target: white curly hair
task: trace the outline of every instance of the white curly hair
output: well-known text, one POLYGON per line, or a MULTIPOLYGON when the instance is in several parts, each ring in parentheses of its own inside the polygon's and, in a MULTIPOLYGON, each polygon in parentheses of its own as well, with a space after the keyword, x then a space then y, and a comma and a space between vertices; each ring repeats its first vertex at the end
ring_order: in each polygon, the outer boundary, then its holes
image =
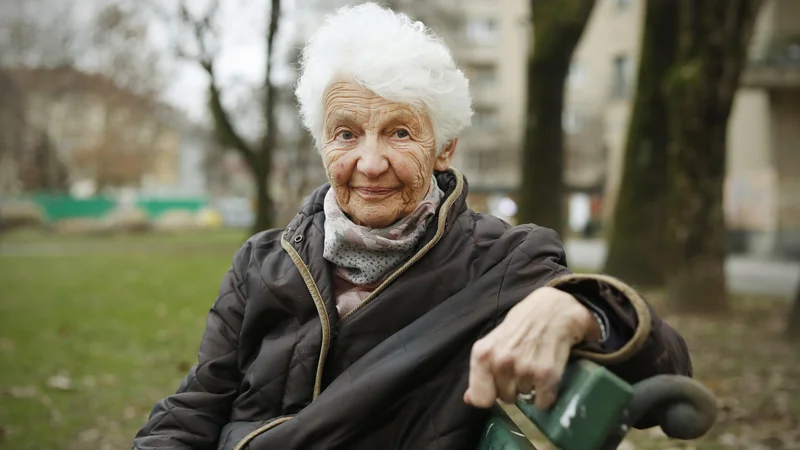
POLYGON ((363 87, 388 100, 413 106, 427 113, 434 129, 437 154, 466 127, 470 125, 472 110, 467 78, 457 66, 448 48, 438 36, 421 22, 373 3, 366 3, 356 6, 345 6, 327 18, 324 24, 309 40, 302 52, 300 76, 295 92, 304 125, 313 136, 317 150, 320 150, 320 140, 323 128, 323 97, 326 90, 332 83, 345 79, 353 80, 363 87))

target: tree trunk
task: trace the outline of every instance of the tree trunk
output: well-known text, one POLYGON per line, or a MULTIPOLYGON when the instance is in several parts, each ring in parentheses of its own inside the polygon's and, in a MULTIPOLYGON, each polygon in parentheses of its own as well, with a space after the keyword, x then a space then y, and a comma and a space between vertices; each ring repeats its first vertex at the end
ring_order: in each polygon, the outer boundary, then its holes
POLYGON ((274 206, 270 195, 268 182, 271 164, 264 164, 263 162, 250 164, 256 191, 255 220, 252 226, 252 230, 253 234, 272 228, 275 214, 274 206))
POLYGON ((523 155, 521 191, 519 197, 519 223, 535 223, 553 229, 558 233, 562 232, 564 217, 564 197, 563 174, 564 163, 562 117, 564 98, 564 86, 573 52, 579 41, 594 5, 595 0, 531 0, 533 23, 531 53, 528 60, 528 88, 526 132, 523 155))
POLYGON ((667 277, 668 298, 675 308, 700 312, 716 312, 725 310, 727 306, 724 264, 726 253, 726 234, 723 212, 723 190, 726 162, 726 135, 728 119, 741 72, 746 59, 749 40, 761 0, 741 0, 709 1, 681 0, 678 38, 678 54, 668 79, 668 111, 670 135, 669 162, 671 192, 668 203, 669 231, 669 271, 667 277))
POLYGON ((787 335, 791 340, 795 341, 800 342, 800 285, 798 285, 796 292, 792 309, 789 318, 787 328, 787 335))
POLYGON ((668 132, 667 117, 667 100, 664 89, 665 81, 676 56, 678 21, 678 0, 656 0, 647 2, 636 95, 629 126, 623 166, 623 173, 609 238, 609 251, 604 272, 620 277, 631 283, 649 287, 663 285, 667 266, 664 257, 667 246, 667 194, 668 188, 667 165, 668 132))
MULTIPOLYGON (((185 2, 181 2, 180 7, 182 21, 191 27, 199 51, 195 59, 200 66, 209 76, 209 109, 212 116, 217 138, 222 145, 235 149, 246 161, 253 177, 256 192, 255 209, 256 217, 252 228, 254 233, 269 229, 274 225, 275 211, 269 188, 272 166, 272 154, 277 143, 277 130, 274 112, 276 92, 271 80, 273 45, 278 29, 280 14, 280 0, 271 0, 267 16, 268 27, 265 34, 266 52, 265 74, 263 84, 262 109, 265 126, 258 143, 251 143, 237 130, 228 111, 222 103, 222 95, 217 80, 213 54, 208 50, 207 43, 210 36, 214 36, 215 31, 211 25, 218 10, 219 2, 212 2, 204 16, 198 19, 193 18, 185 2)), ((179 53, 184 56, 188 53, 181 49, 179 53)))
POLYGON ((253 172, 256 177, 257 197, 256 220, 253 226, 253 231, 258 232, 274 227, 276 213, 270 193, 269 187, 272 171, 273 152, 277 144, 277 129, 275 115, 276 90, 271 80, 274 41, 277 34, 280 15, 281 0, 271 0, 268 16, 268 26, 266 36, 266 63, 263 87, 264 91, 262 103, 265 122, 265 127, 260 145, 253 166, 253 172))

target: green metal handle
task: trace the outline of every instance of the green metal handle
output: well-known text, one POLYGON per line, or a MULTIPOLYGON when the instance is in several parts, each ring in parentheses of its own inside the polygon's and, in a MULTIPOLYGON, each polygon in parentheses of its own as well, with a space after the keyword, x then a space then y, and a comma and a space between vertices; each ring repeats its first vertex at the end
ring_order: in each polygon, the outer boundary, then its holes
POLYGON ((659 375, 636 383, 633 387, 633 396, 628 408, 629 419, 630 423, 635 423, 646 415, 654 415, 657 423, 667 436, 677 439, 696 439, 707 433, 716 421, 717 408, 714 394, 700 383, 690 378, 676 375, 659 375))
POLYGON ((492 416, 484 430, 478 449, 481 450, 536 450, 528 438, 521 431, 513 421, 499 405, 495 405, 492 411, 492 416))
MULTIPOLYGON (((517 401, 517 407, 550 441, 563 450, 596 450, 616 449, 631 426, 642 423, 640 419, 647 418, 645 425, 659 425, 668 436, 678 439, 695 439, 705 434, 716 421, 716 402, 713 394, 698 382, 686 377, 671 375, 659 375, 642 381, 631 386, 605 368, 586 360, 579 360, 568 363, 556 404, 548 411, 542 411, 530 404, 517 401)), ((487 426, 479 450, 514 450, 531 449, 530 444, 521 439, 522 435, 518 429, 501 410, 495 410, 492 420, 487 426)))

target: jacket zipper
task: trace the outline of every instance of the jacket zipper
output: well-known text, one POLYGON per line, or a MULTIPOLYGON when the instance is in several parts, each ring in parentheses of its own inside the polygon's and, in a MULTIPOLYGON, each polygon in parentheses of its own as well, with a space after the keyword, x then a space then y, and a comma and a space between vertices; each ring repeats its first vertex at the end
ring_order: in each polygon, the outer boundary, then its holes
POLYGON ((320 354, 316 373, 312 401, 318 397, 321 391, 322 377, 325 360, 330 346, 331 329, 330 322, 326 308, 319 289, 312 276, 308 267, 304 262, 299 254, 285 239, 285 234, 281 238, 281 245, 287 252, 299 271, 312 297, 321 321, 322 338, 320 354))
MULTIPOLYGON (((317 368, 312 400, 316 399, 321 392, 322 378, 326 356, 329 350, 331 335, 331 329, 330 322, 325 305, 317 285, 313 279, 309 269, 297 251, 286 241, 284 233, 281 238, 281 245, 287 252, 299 271, 312 297, 322 324, 322 341, 320 355, 317 368)), ((444 234, 449 209, 462 193, 463 189, 463 176, 456 169, 451 169, 456 177, 456 187, 453 193, 447 198, 442 206, 437 226, 437 232, 431 240, 407 262, 395 271, 366 298, 352 310, 343 316, 340 320, 345 321, 355 313, 364 307, 393 281, 419 260, 438 243, 444 234)))
POLYGON ((292 418, 292 416, 284 416, 276 419, 260 427, 253 431, 248 434, 237 443, 233 450, 241 450, 254 439, 261 434, 273 428, 282 423, 286 422, 292 418))

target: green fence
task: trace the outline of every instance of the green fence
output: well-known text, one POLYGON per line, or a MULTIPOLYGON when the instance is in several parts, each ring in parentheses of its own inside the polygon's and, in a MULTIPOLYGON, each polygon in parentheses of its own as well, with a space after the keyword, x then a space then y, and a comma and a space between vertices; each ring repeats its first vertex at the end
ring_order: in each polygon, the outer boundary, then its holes
POLYGON ((50 195, 36 195, 27 200, 36 203, 43 211, 45 218, 48 222, 54 222, 66 219, 77 218, 99 218, 105 215, 113 209, 116 204, 113 200, 103 197, 97 197, 85 199, 76 199, 68 196, 50 195))
MULTIPOLYGON (((37 194, 32 196, 1 199, 6 202, 31 202, 36 204, 42 211, 47 222, 55 222, 66 219, 83 218, 100 218, 111 212, 117 205, 117 201, 112 198, 100 196, 82 199, 75 198, 68 195, 37 194)), ((180 210, 195 213, 206 207, 208 202, 204 199, 141 199, 136 201, 136 206, 145 212, 149 218, 154 219, 168 211, 180 210)))
POLYGON ((150 199, 148 200, 141 200, 136 203, 138 207, 145 211, 150 218, 155 218, 168 211, 177 210, 187 211, 195 214, 207 206, 206 200, 202 199, 150 199))

